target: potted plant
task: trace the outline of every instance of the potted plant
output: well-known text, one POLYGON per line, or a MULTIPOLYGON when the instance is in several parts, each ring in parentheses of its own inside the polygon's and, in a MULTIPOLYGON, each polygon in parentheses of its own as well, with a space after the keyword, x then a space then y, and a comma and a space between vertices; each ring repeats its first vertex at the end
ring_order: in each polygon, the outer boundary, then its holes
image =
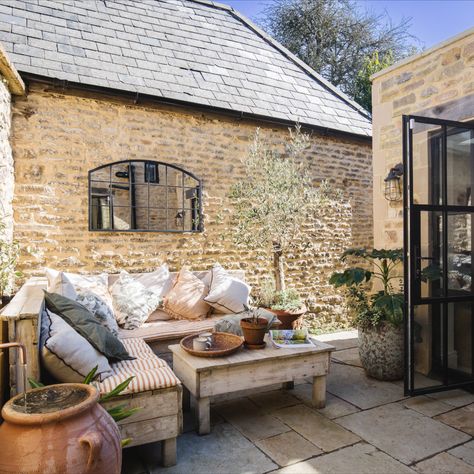
POLYGON ((362 365, 368 375, 380 380, 397 380, 403 378, 404 366, 404 349, 403 314, 404 298, 400 284, 394 285, 394 280, 401 280, 396 270, 403 259, 403 249, 387 250, 348 249, 342 254, 341 260, 346 263, 349 259, 362 261, 367 264, 367 268, 352 266, 341 272, 333 273, 329 282, 336 287, 346 286, 349 308, 353 314, 355 323, 359 331, 359 353, 362 365), (375 288, 371 289, 370 282, 374 283, 375 288))
POLYGON ((264 336, 268 329, 269 323, 268 319, 262 317, 258 308, 250 308, 244 305, 245 311, 245 317, 240 320, 240 324, 244 337, 246 347, 250 349, 261 349, 265 348, 264 336))
POLYGON ((258 305, 268 310, 276 315, 281 323, 278 329, 293 329, 295 321, 296 321, 304 315, 306 311, 306 307, 297 291, 292 288, 287 288, 283 290, 277 291, 273 282, 269 284, 263 285, 261 290, 256 299, 258 305))
POLYGON ((17 241, 7 239, 4 234, 6 225, 0 222, 0 308, 6 305, 11 300, 11 296, 6 294, 10 288, 15 279, 22 276, 22 272, 15 271, 15 267, 19 254, 19 245, 17 241))
POLYGON ((327 203, 331 195, 330 186, 324 181, 316 187, 305 163, 305 151, 309 146, 310 141, 309 136, 301 131, 301 127, 298 123, 295 128, 290 130, 290 139, 286 147, 286 153, 281 153, 278 149, 271 147, 261 139, 259 129, 257 129, 247 157, 244 162, 244 178, 231 187, 230 198, 232 203, 230 227, 236 244, 250 250, 271 254, 277 292, 285 290, 285 257, 290 250, 303 247, 308 248, 311 244, 311 236, 307 231, 308 225, 327 203))

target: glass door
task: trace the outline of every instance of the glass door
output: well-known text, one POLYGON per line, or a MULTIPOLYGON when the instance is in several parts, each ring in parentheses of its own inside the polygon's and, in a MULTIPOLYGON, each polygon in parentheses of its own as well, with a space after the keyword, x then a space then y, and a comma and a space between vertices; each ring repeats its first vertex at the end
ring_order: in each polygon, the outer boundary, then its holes
POLYGON ((405 291, 406 307, 405 316, 406 360, 405 392, 410 395, 439 391, 456 387, 474 386, 474 323, 474 286, 472 280, 474 269, 473 253, 474 245, 474 204, 471 194, 474 187, 474 125, 415 116, 403 116, 404 149, 404 204, 405 291))

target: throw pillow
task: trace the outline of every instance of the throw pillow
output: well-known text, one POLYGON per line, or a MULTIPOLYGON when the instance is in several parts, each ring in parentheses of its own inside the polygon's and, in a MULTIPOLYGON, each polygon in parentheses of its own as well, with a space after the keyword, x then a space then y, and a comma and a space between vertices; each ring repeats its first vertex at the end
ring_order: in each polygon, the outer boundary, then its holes
POLYGON ((157 294, 161 297, 165 296, 171 288, 173 284, 174 278, 170 274, 167 264, 164 264, 154 271, 149 273, 145 273, 138 275, 131 275, 134 279, 141 283, 144 287, 153 292, 157 294))
POLYGON ((251 288, 245 283, 229 275, 227 271, 222 268, 218 263, 210 270, 210 288, 209 293, 204 299, 207 303, 221 313, 241 313, 249 303, 249 296, 251 288))
POLYGON ((119 328, 113 311, 107 303, 98 295, 88 290, 78 289, 77 295, 75 299, 76 301, 86 307, 103 326, 110 330, 115 336, 118 336, 119 328))
POLYGON ((83 294, 87 292, 93 293, 103 300, 106 305, 108 305, 111 314, 113 314, 113 304, 111 296, 109 292, 108 283, 109 278, 107 273, 103 273, 95 275, 83 275, 71 273, 65 273, 65 274, 74 287, 76 293, 81 293, 83 294))
POLYGON ((122 271, 119 277, 110 289, 113 300, 116 318, 119 325, 125 329, 135 329, 140 327, 157 308, 162 300, 159 294, 148 289, 141 283, 125 271, 122 271))
POLYGON ((48 371, 57 381, 62 383, 73 382, 83 382, 87 374, 96 366, 98 366, 97 373, 100 381, 101 381, 113 374, 107 358, 99 352, 83 337, 74 330, 70 325, 57 315, 46 310, 43 316, 46 320, 43 327, 45 331, 44 338, 44 344, 41 353, 43 364, 48 371))
POLYGON ((91 343, 93 347, 103 354, 110 360, 127 360, 132 359, 119 339, 97 321, 93 315, 83 306, 77 302, 55 293, 49 293, 45 291, 45 300, 47 309, 61 317, 81 335, 91 343))
POLYGON ((56 293, 71 299, 75 299, 77 295, 74 287, 72 283, 69 279, 64 272, 55 270, 50 268, 44 268, 45 272, 48 282, 47 286, 47 290, 52 293, 56 293))
POLYGON ((163 306, 165 311, 176 319, 203 319, 207 317, 211 309, 210 306, 202 299, 208 294, 208 288, 202 281, 186 268, 183 268, 177 275, 174 285, 165 297, 163 306))

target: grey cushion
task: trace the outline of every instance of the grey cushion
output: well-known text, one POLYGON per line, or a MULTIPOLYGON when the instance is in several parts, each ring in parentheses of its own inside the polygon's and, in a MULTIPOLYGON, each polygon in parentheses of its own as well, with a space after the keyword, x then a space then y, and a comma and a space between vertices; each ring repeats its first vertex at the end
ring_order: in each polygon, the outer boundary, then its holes
MULTIPOLYGON (((214 330, 217 332, 225 332, 243 336, 243 333, 240 325, 240 321, 248 316, 248 314, 244 312, 237 314, 230 314, 217 321, 214 326, 214 330)), ((259 310, 259 316, 264 318, 268 320, 267 332, 273 324, 282 324, 275 315, 269 311, 261 308, 259 310)))
POLYGON ((100 324, 87 308, 77 302, 56 293, 49 293, 45 291, 45 300, 47 309, 48 309, 62 318, 82 336, 90 342, 93 347, 103 354, 110 360, 125 360, 134 359, 128 353, 121 341, 106 328, 100 324))

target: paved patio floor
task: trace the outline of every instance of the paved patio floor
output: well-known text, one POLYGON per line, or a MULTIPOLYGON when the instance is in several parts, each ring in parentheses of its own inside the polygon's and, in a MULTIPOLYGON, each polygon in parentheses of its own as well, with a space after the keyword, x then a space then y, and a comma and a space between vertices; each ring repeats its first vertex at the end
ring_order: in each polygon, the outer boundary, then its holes
POLYGON ((244 474, 273 472, 284 474, 409 473, 451 474, 474 473, 474 394, 459 390, 412 398, 404 398, 402 383, 381 382, 367 378, 361 368, 356 347, 356 332, 345 332, 319 337, 336 346, 328 382, 327 406, 323 409, 317 410, 310 407, 311 385, 302 379, 293 390, 278 389, 229 400, 218 401, 212 405, 212 432, 204 437, 195 434, 192 413, 185 413, 184 430, 178 441, 178 464, 171 468, 159 468, 159 449, 153 445, 125 450, 123 472, 129 474, 149 473, 172 474, 244 474))

